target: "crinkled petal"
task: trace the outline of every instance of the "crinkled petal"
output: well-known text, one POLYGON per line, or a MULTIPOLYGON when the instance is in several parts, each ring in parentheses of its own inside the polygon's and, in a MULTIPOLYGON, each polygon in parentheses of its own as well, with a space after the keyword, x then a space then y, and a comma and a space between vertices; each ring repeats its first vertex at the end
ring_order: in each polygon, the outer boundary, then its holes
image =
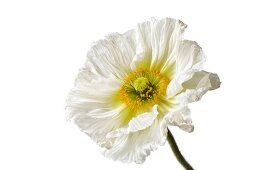
POLYGON ((157 105, 155 105, 152 110, 151 112, 147 112, 131 119, 128 125, 128 131, 130 132, 134 132, 145 129, 146 128, 152 125, 154 121, 157 117, 158 113, 157 109, 157 105))
POLYGON ((187 25, 178 20, 167 18, 161 20, 157 20, 153 18, 150 22, 145 22, 138 25, 137 32, 137 53, 131 64, 132 69, 142 66, 147 66, 152 67, 155 69, 160 69, 166 65, 171 65, 174 60, 173 56, 179 44, 182 39, 182 34, 187 25))
POLYGON ((136 31, 136 38, 137 42, 136 47, 136 54, 133 59, 131 63, 131 67, 133 71, 134 70, 138 67, 143 66, 148 67, 146 66, 150 66, 151 60, 152 51, 151 44, 151 25, 150 21, 149 21, 138 24, 136 31))
POLYGON ((75 115, 72 119, 73 122, 79 127, 81 131, 87 133, 91 138, 93 140, 99 145, 102 147, 108 148, 112 147, 114 140, 113 140, 106 138, 107 134, 108 133, 113 130, 120 127, 121 125, 121 118, 120 113, 121 108, 117 109, 108 109, 104 111, 98 112, 98 114, 104 114, 105 116, 103 117, 100 118, 89 116, 81 109, 80 110, 76 110, 70 109, 73 111, 75 111, 75 115))
POLYGON ((167 18, 164 19, 160 20, 152 19, 152 27, 151 25, 152 32, 151 36, 152 50, 152 62, 153 68, 160 69, 164 66, 165 62, 175 58, 173 58, 175 52, 179 45, 179 44, 183 37, 182 35, 186 26, 185 24, 178 20, 167 18))
POLYGON ((174 77, 171 81, 167 88, 167 97, 169 98, 174 96, 178 93, 183 89, 182 84, 184 82, 188 80, 192 77, 194 73, 201 70, 204 62, 205 60, 205 56, 201 48, 197 43, 193 41, 183 40, 179 48, 178 53, 176 60, 175 73, 174 77))
POLYGON ((177 75, 182 73, 185 72, 192 72, 201 70, 203 63, 204 65, 205 60, 205 56, 201 48, 196 42, 187 40, 183 40, 179 48, 178 53, 176 60, 176 73, 177 75))
POLYGON ((192 132, 194 128, 192 122, 190 115, 190 111, 187 106, 189 103, 194 102, 200 100, 205 93, 209 90, 213 90, 219 87, 220 86, 220 82, 219 78, 217 74, 211 73, 204 71, 200 71, 193 74, 192 78, 182 84, 183 89, 182 92, 175 97, 175 101, 178 106, 175 110, 169 113, 166 118, 168 121, 170 126, 171 125, 177 126, 184 130, 188 132, 192 132))
POLYGON ((112 148, 105 150, 104 155, 114 160, 119 160, 125 162, 130 162, 143 163, 148 155, 150 155, 150 152, 156 150, 158 145, 162 145, 165 143, 166 137, 166 132, 162 131, 162 126, 161 120, 157 119, 156 118, 152 125, 142 130, 127 134, 121 134, 123 135, 117 137, 114 144, 112 148))
MULTIPOLYGON (((85 107, 82 109, 93 107, 93 104, 88 105, 87 102, 92 103, 98 103, 98 107, 104 105, 108 104, 106 105, 109 107, 111 100, 110 100, 115 92, 120 88, 121 84, 118 80, 114 77, 95 79, 93 77, 87 78, 90 76, 85 76, 87 72, 87 69, 81 69, 77 77, 75 82, 75 86, 70 92, 67 98, 67 107, 71 107, 73 106, 80 105, 80 107, 85 107), (86 80, 90 78, 90 81, 86 80)), ((83 110, 86 111, 87 113, 87 110, 83 110)))
POLYGON ((212 90, 216 89, 220 87, 220 80, 217 74, 212 73, 204 71, 198 71, 200 72, 196 72, 191 79, 183 83, 183 85, 182 85, 184 89, 194 89, 207 88, 208 90, 212 90))
POLYGON ((176 109, 171 112, 164 118, 166 121, 168 126, 177 126, 181 129, 187 132, 192 132, 194 129, 194 127, 191 119, 190 112, 189 108, 187 106, 183 106, 176 109))
POLYGON ((191 79, 187 81, 182 84, 183 88, 183 92, 179 94, 179 95, 175 98, 183 104, 181 105, 185 105, 192 102, 199 101, 205 93, 209 90, 213 90, 219 88, 221 83, 219 78, 217 74, 212 73, 204 71, 198 71, 200 72, 196 72, 191 79))
POLYGON ((121 78, 129 71, 130 71, 130 64, 132 60, 135 55, 135 32, 134 30, 130 30, 124 34, 115 33, 108 35, 105 39, 97 41, 91 48, 89 52, 87 54, 87 61, 86 65, 91 68, 92 72, 103 77, 108 77, 112 75, 116 77, 121 78))
POLYGON ((154 104, 152 111, 143 113, 131 119, 128 124, 127 127, 120 128, 108 133, 107 136, 107 138, 113 138, 121 136, 124 134, 127 134, 139 131, 145 129, 153 124, 155 119, 156 119, 158 114, 159 114, 157 108, 159 106, 155 105, 154 104))
POLYGON ((113 108, 111 101, 113 95, 120 86, 120 83, 113 77, 108 78, 94 79, 92 77, 90 83, 87 82, 86 76, 82 76, 86 73, 87 69, 82 69, 78 76, 76 80, 76 85, 70 92, 67 99, 67 104, 66 108, 67 118, 75 123, 82 131, 86 133, 95 141, 101 146, 110 147, 112 141, 108 141, 106 138, 107 133, 114 130, 120 126, 121 126, 121 118, 120 114, 123 109, 121 105, 117 107, 113 108))

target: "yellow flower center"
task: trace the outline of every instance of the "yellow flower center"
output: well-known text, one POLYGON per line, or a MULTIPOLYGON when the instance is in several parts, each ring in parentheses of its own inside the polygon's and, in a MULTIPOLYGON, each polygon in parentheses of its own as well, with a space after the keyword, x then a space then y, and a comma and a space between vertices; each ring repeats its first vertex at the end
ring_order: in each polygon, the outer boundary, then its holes
POLYGON ((137 70, 129 73, 124 79, 123 84, 119 92, 120 96, 120 101, 126 105, 126 106, 131 112, 136 113, 143 112, 147 111, 152 108, 155 104, 159 103, 161 96, 165 96, 166 92, 167 84, 168 86, 170 80, 166 77, 160 74, 160 71, 156 70, 146 69, 139 69, 137 70))

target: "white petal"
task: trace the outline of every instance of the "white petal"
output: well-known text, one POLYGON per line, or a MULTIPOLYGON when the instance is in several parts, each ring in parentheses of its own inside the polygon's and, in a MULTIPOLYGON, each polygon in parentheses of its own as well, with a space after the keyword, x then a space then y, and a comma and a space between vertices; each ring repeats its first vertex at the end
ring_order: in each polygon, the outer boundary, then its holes
MULTIPOLYGON (((67 98, 67 107, 70 107, 76 105, 81 105, 81 107, 91 107, 94 105, 86 105, 87 102, 93 102, 98 103, 102 105, 107 103, 109 107, 109 99, 112 98, 113 93, 114 93, 120 88, 121 84, 115 77, 114 77, 95 79, 96 76, 89 77, 91 76, 86 72, 89 71, 85 68, 81 69, 77 77, 75 82, 75 86, 70 92, 67 98)), ((83 110, 86 111, 88 110, 83 110)))
POLYGON ((120 34, 116 33, 108 35, 104 40, 100 40, 95 43, 91 48, 87 55, 87 60, 88 58, 86 65, 89 65, 93 72, 104 77, 109 77, 110 75, 114 75, 115 77, 122 78, 131 68, 130 69, 130 64, 135 54, 135 37, 134 33, 135 34, 134 30, 130 30, 124 34, 120 34))
POLYGON ((146 66, 150 66, 152 52, 151 43, 151 25, 149 21, 145 22, 140 24, 138 24, 136 32, 137 35, 136 54, 133 59, 131 63, 131 66, 132 70, 135 70, 138 66, 142 64, 146 66))
POLYGON ((154 121, 157 117, 158 113, 157 109, 157 105, 156 105, 152 108, 154 109, 150 112, 147 112, 131 119, 128 125, 128 131, 130 132, 134 132, 145 129, 146 128, 152 125, 154 121))
POLYGON ((182 39, 182 34, 187 25, 178 20, 167 18, 161 20, 157 20, 152 18, 151 22, 145 22, 138 25, 137 32, 138 38, 137 43, 137 53, 133 60, 131 66, 133 69, 141 65, 146 64, 156 69, 159 69, 165 65, 166 63, 169 64, 174 61, 173 58, 174 54, 179 43, 182 39))
POLYGON ((190 111, 187 106, 189 103, 194 102, 200 100, 203 95, 209 90, 213 90, 219 87, 220 86, 220 82, 219 78, 217 74, 209 73, 204 71, 200 71, 193 74, 192 78, 182 84, 183 89, 182 92, 175 97, 175 101, 178 106, 177 109, 171 112, 166 116, 166 120, 168 120, 170 126, 171 125, 177 126, 184 130, 188 132, 192 132, 194 128, 192 122, 190 115, 190 111))
POLYGON ((91 79, 90 83, 87 81, 86 76, 82 76, 88 71, 86 69, 81 71, 76 80, 76 85, 70 92, 67 99, 67 107, 66 105, 67 118, 73 121, 81 130, 89 135, 95 141, 100 145, 106 147, 111 147, 111 142, 106 137, 107 133, 116 129, 120 126, 121 122, 120 118, 120 114, 123 109, 121 106, 114 108, 112 107, 111 100, 112 94, 118 89, 120 85, 118 81, 114 78, 102 78, 97 80, 92 78, 91 79))
POLYGON ((186 26, 185 24, 178 20, 167 18, 160 20, 152 19, 152 24, 151 28, 152 34, 151 33, 152 53, 152 63, 156 68, 160 68, 164 65, 167 60, 173 59, 173 52, 174 54, 177 49, 176 49, 178 46, 183 37, 182 35, 186 26))
POLYGON ((183 83, 183 92, 179 94, 176 98, 178 100, 184 105, 192 102, 199 101, 202 97, 208 90, 212 90, 216 89, 220 87, 220 82, 219 78, 217 74, 210 73, 205 71, 198 71, 200 72, 196 72, 191 79, 186 82, 183 83))
POLYGON ((125 162, 130 162, 143 163, 148 155, 150 155, 150 152, 156 150, 158 145, 162 145, 165 143, 166 137, 166 132, 162 132, 161 120, 156 119, 153 124, 149 127, 143 130, 132 133, 127 134, 123 134, 123 135, 116 138, 115 142, 112 148, 105 150, 104 154, 108 157, 115 160, 119 160, 125 162))
POLYGON ((80 109, 73 110, 73 109, 69 111, 75 111, 75 115, 72 119, 73 122, 79 127, 81 131, 87 133, 91 138, 93 140, 102 147, 109 148, 111 148, 114 141, 114 139, 105 138, 109 132, 114 130, 120 126, 121 126, 120 111, 122 109, 113 109, 101 112, 98 112, 98 114, 104 114, 104 117, 99 118, 90 116, 88 116, 82 109, 78 110, 80 109))
POLYGON ((205 61, 205 56, 201 48, 196 42, 187 40, 183 40, 180 46, 178 51, 178 55, 176 59, 176 74, 180 74, 184 72, 192 72, 200 70, 205 61))
POLYGON ((191 79, 183 83, 184 90, 185 89, 195 89, 206 88, 210 90, 212 90, 216 89, 220 87, 220 80, 217 74, 212 73, 204 71, 198 71, 200 72, 196 72, 191 79))
POLYGON ((171 98, 173 97, 182 90, 182 86, 180 82, 182 82, 176 78, 172 79, 174 80, 170 80, 172 81, 168 84, 166 92, 167 94, 167 98, 171 98))
POLYGON ((178 53, 176 60, 176 66, 174 78, 170 83, 168 86, 167 91, 167 97, 173 97, 183 89, 182 84, 184 82, 188 80, 192 77, 194 73, 201 70, 204 62, 205 62, 205 56, 202 50, 198 45, 196 42, 185 40, 183 40, 179 48, 178 53))
POLYGON ((146 112, 139 115, 131 119, 128 124, 127 127, 125 127, 112 131, 107 134, 107 138, 113 138, 121 136, 125 134, 127 134, 143 130, 144 129, 145 129, 153 124, 155 119, 156 119, 158 114, 159 114, 157 109, 157 105, 154 105, 152 111, 150 112, 146 112))
POLYGON ((187 132, 192 132, 194 130, 194 126, 193 126, 190 114, 190 111, 188 107, 186 106, 184 106, 179 108, 175 110, 174 110, 167 115, 164 119, 167 121, 167 125, 172 126, 177 126, 183 130, 187 132))

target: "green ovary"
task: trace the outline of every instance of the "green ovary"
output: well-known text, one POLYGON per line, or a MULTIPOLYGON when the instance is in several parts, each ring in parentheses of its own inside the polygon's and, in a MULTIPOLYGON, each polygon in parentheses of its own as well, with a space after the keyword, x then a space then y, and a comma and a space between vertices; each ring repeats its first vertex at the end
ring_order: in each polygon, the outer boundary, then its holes
POLYGON ((134 82, 134 88, 138 91, 142 91, 147 88, 149 81, 147 78, 143 77, 141 77, 137 78, 134 82))

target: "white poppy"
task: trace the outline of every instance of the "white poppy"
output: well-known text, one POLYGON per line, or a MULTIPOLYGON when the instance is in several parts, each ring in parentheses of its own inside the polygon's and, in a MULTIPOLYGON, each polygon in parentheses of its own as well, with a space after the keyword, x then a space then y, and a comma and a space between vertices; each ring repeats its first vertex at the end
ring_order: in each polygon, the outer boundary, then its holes
POLYGON ((97 41, 91 48, 87 55, 87 59, 84 65, 80 70, 75 82, 74 88, 69 93, 66 107, 68 119, 73 121, 81 130, 87 134, 98 144, 105 149, 103 154, 113 159, 125 162, 130 162, 143 163, 148 155, 160 145, 164 145, 167 135, 168 126, 177 126, 188 132, 193 132, 193 126, 188 107, 188 103, 200 100, 203 94, 220 86, 218 75, 201 70, 205 60, 205 56, 201 48, 196 42, 183 39, 183 35, 186 25, 179 20, 168 18, 160 20, 152 19, 152 20, 138 24, 137 28, 130 30, 123 34, 115 33, 108 35, 105 39, 97 41))

